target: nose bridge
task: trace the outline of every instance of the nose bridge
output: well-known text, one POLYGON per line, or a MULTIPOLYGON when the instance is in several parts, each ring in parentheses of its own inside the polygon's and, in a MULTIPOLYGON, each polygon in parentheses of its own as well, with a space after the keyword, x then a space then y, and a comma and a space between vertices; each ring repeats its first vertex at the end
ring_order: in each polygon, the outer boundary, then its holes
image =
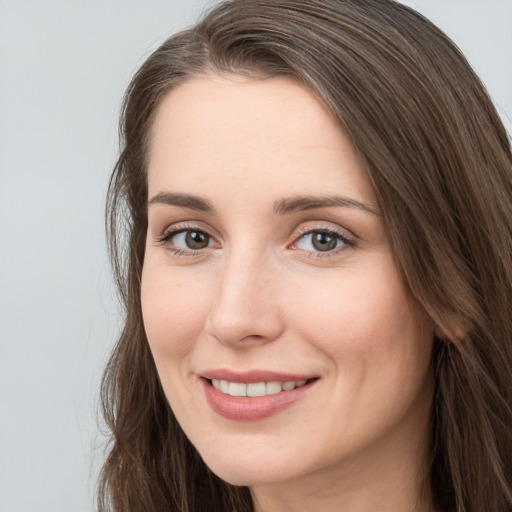
POLYGON ((207 323, 207 331, 223 344, 236 344, 243 341, 254 341, 265 342, 275 340, 282 331, 282 320, 279 313, 278 294, 278 275, 275 267, 264 251, 255 251, 248 248, 244 249, 240 247, 231 251, 226 257, 218 276, 217 294, 213 301, 207 323))

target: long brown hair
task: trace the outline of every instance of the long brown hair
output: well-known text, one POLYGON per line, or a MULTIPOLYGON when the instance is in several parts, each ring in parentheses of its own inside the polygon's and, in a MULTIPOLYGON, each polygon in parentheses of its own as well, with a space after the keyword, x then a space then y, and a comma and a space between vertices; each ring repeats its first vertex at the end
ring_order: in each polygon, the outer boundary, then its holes
POLYGON ((329 106, 351 137, 364 162, 381 206, 397 266, 407 289, 437 325, 433 365, 435 380, 431 427, 429 487, 438 511, 483 512, 512 511, 512 164, 511 143, 482 84, 454 44, 441 31, 416 12, 391 0, 229 0, 215 7, 195 26, 171 37, 150 56, 133 78, 125 97, 121 121, 122 150, 110 182, 107 207, 107 228, 114 271, 126 312, 125 325, 105 372, 102 389, 103 412, 113 435, 99 485, 99 509, 127 512, 163 511, 198 512, 253 511, 249 489, 228 485, 210 472, 177 423, 163 393, 144 332, 140 301, 140 280, 144 256, 147 193, 145 168, 148 138, 156 110, 167 93, 185 80, 213 71, 265 77, 287 74, 302 82, 329 106))

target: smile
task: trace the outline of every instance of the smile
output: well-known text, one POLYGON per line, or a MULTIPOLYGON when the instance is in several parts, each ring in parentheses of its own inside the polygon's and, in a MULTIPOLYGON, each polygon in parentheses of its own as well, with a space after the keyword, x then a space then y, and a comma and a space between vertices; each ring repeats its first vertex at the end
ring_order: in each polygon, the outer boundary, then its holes
POLYGON ((274 415, 303 400, 316 385, 320 379, 316 377, 306 378, 300 375, 290 375, 261 371, 239 373, 226 370, 213 370, 204 373, 199 380, 202 385, 206 400, 214 412, 228 420, 241 421, 248 421, 261 420, 274 415))
POLYGON ((279 381, 261 382, 250 383, 230 382, 226 380, 212 379, 211 383, 214 388, 224 394, 236 397, 259 397, 276 394, 285 391, 290 391, 296 388, 300 388, 306 384, 306 380, 280 382, 279 381))

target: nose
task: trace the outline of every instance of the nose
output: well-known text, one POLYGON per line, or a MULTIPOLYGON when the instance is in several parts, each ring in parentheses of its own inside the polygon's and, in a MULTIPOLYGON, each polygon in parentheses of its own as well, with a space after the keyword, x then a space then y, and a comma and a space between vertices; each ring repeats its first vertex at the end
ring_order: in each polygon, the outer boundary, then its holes
POLYGON ((259 258, 252 258, 242 253, 237 255, 233 254, 224 262, 223 268, 218 277, 218 285, 206 323, 206 332, 223 344, 241 348, 254 344, 266 343, 278 339, 284 329, 284 324, 279 303, 279 287, 278 270, 273 268, 263 256, 259 258))

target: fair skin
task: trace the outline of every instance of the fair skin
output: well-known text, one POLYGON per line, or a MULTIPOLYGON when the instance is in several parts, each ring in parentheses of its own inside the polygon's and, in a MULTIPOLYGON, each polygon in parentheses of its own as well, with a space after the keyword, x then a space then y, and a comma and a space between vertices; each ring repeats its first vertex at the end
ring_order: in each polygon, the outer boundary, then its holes
POLYGON ((419 492, 425 473, 431 391, 430 357, 433 337, 431 321, 411 302, 401 282, 372 186, 349 138, 323 104, 309 90, 288 78, 254 79, 211 75, 184 83, 166 96, 155 117, 148 159, 148 230, 142 281, 142 308, 147 337, 167 399, 182 428, 213 472, 230 483, 249 486, 259 512, 374 512, 432 511, 430 500, 419 492), (267 371, 290 376, 297 389, 263 397, 233 397, 225 390, 214 390, 212 378, 227 373, 230 382, 253 383, 258 380, 287 380, 265 376, 267 371))

